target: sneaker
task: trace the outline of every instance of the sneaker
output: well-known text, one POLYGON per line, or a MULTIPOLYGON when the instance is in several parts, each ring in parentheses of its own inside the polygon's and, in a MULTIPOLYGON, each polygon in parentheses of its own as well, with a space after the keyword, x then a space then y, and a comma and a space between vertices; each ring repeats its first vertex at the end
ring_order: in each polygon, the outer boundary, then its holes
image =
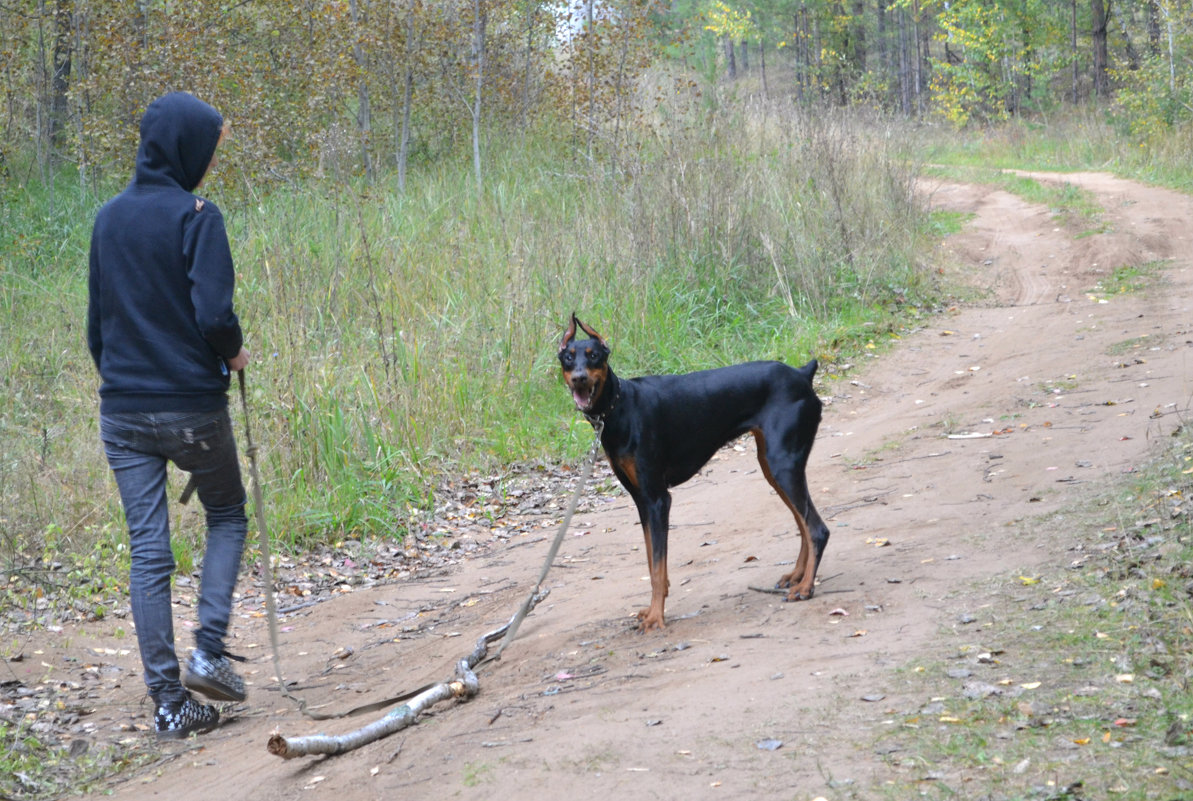
POLYGON ((219 721, 219 712, 211 705, 199 703, 188 695, 184 700, 158 706, 154 718, 156 733, 159 740, 183 739, 193 732, 204 733, 213 729, 219 721))
POLYGON ((214 654, 201 650, 195 650, 191 655, 187 667, 187 673, 183 683, 188 688, 202 693, 210 698, 221 701, 242 701, 247 697, 243 679, 235 673, 226 653, 214 654))

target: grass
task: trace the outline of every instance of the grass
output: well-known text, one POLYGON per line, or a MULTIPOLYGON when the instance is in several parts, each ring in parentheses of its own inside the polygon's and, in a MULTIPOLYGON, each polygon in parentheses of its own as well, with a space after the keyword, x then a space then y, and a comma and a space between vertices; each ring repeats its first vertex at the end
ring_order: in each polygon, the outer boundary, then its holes
POLYGON ((1161 274, 1167 263, 1166 261, 1153 261, 1138 265, 1126 265, 1115 268, 1109 276, 1100 280, 1088 293, 1091 297, 1100 298, 1121 294, 1139 292, 1153 285, 1161 274))
POLYGON ((979 787, 991 799, 1176 799, 1193 786, 1193 701, 1187 687, 1193 672, 1193 526, 1188 499, 1193 490, 1193 433, 1186 431, 1128 486, 1104 488, 1102 495, 1043 522, 1036 538, 1070 543, 1067 554, 1079 557, 1037 576, 1004 575, 993 578, 986 592, 965 593, 970 605, 976 596, 989 601, 974 617, 981 633, 961 639, 952 656, 901 670, 901 678, 912 695, 926 700, 918 709, 896 716, 893 728, 877 743, 898 778, 887 790, 893 797, 973 797, 979 787))
POLYGON ((1068 108, 1047 117, 1020 118, 1001 125, 971 130, 964 136, 939 128, 920 128, 914 133, 922 146, 922 157, 926 163, 973 167, 984 170, 1014 169, 1019 170, 1102 171, 1192 193, 1193 189, 1193 167, 1188 158, 1193 140, 1193 124, 1185 123, 1143 139, 1125 134, 1108 110, 1095 106, 1087 106, 1077 109, 1068 108))
POLYGON ((998 187, 1031 203, 1047 206, 1058 223, 1074 230, 1077 238, 1107 231, 1101 216, 1103 209, 1092 194, 1066 182, 1042 181, 999 168, 981 167, 967 165, 955 166, 934 165, 927 170, 931 174, 949 179, 998 187))
MULTIPOLYGON (((715 126, 680 125, 628 154, 616 173, 581 165, 546 141, 523 151, 493 143, 485 192, 477 196, 467 169, 427 164, 402 195, 385 178, 369 188, 313 181, 274 193, 253 185, 227 161, 208 189, 228 218, 240 271, 237 303, 255 356, 247 383, 272 533, 289 549, 350 537, 400 537, 411 509, 433 509, 436 481, 451 472, 536 460, 577 460, 592 436, 557 386, 553 351, 567 314, 575 310, 612 342, 624 374, 689 370, 750 358, 823 359, 828 376, 876 353, 940 300, 929 269, 931 247, 966 222, 960 215, 925 215, 912 200, 911 186, 921 162, 967 169, 1097 229, 1096 212, 1073 190, 991 173, 990 168, 1098 168, 1186 189, 1193 186, 1186 131, 1136 149, 1097 118, 1079 117, 1039 129, 1020 122, 962 139, 873 135, 835 116, 748 115, 721 109, 715 126), (919 153, 895 149, 914 140, 919 153)), ((891 760, 904 780, 891 797, 968 795, 972 780, 996 781, 1000 798, 1175 798, 1172 781, 1193 781, 1190 764, 1190 541, 1185 506, 1193 451, 1186 436, 1148 478, 1089 508, 1082 528, 1091 556, 1084 567, 1022 584, 1018 576, 1002 577, 1016 591, 989 613, 1001 649, 1038 657, 992 673, 1003 694, 965 699, 947 669, 975 652, 903 675, 938 711, 907 714, 888 737, 901 748, 891 760)), ((80 194, 67 177, 51 185, 0 185, 0 548, 0 589, 8 632, 43 624, 80 604, 98 618, 122 591, 127 562, 121 510, 97 444, 94 370, 82 345, 89 220, 101 199, 80 194)), ((67 759, 59 748, 10 720, 0 730, 0 793, 49 797, 80 787, 52 774, 67 759)), ((192 508, 174 512, 178 559, 192 570, 201 547, 201 514, 192 508)), ((1115 274, 1106 291, 1130 290, 1146 275, 1115 274)), ((121 756, 94 755, 96 775, 118 769, 121 756)), ((465 776, 482 783, 485 767, 472 765, 465 776)))
MULTIPOLYGON (((227 216, 238 268, 237 305, 254 359, 246 372, 250 413, 271 528, 284 547, 296 549, 348 537, 400 537, 410 511, 434 506, 433 489, 449 473, 521 462, 579 459, 591 436, 559 387, 554 351, 568 315, 574 310, 610 340, 623 374, 693 370, 756 358, 842 362, 890 336, 910 316, 936 303, 937 288, 919 259, 932 228, 911 194, 913 172, 887 142, 833 114, 725 112, 714 128, 675 122, 666 136, 624 153, 619 171, 576 163, 550 140, 491 147, 485 191, 478 195, 467 165, 430 165, 402 194, 388 177, 366 187, 314 180, 273 193, 255 185, 227 158, 206 188, 227 216)), ((4 509, 0 553, 10 562, 27 563, 52 529, 72 553, 87 553, 99 532, 121 530, 120 505, 96 442, 94 369, 82 343, 89 219, 101 198, 78 196, 59 185, 6 193, 0 242, 0 307, 5 310, 3 362, 7 393, 0 400, 0 509, 4 509)), ((176 514, 179 562, 193 566, 201 537, 202 516, 187 508, 176 514)), ((243 431, 239 400, 233 395, 234 422, 243 431)))
POLYGON ((931 235, 943 238, 962 231, 966 223, 975 218, 977 214, 938 209, 934 209, 929 213, 928 228, 931 235))
POLYGON ((1160 346, 1166 340, 1162 335, 1148 335, 1133 337, 1115 344, 1106 350, 1108 355, 1121 356, 1133 353, 1141 353, 1160 346))

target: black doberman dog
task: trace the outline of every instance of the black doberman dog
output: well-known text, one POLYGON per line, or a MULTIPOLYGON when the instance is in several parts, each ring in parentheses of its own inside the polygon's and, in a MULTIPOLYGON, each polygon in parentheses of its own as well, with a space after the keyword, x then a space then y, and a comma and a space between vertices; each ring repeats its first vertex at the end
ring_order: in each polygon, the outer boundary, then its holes
POLYGON ((602 337, 573 314, 557 355, 576 406, 600 432, 601 442, 611 467, 636 504, 645 537, 652 593, 650 606, 638 614, 642 631, 664 627, 664 602, 670 588, 666 562, 671 499, 669 488, 683 483, 697 473, 722 446, 746 432, 754 433, 761 471, 793 514, 802 539, 794 569, 780 578, 776 586, 788 589, 788 602, 812 598, 815 575, 830 533, 810 500, 805 471, 823 407, 811 384, 818 365, 814 359, 798 370, 778 361, 759 361, 679 375, 653 375, 620 380, 607 363, 611 351, 602 337), (589 338, 576 341, 577 326, 589 338))

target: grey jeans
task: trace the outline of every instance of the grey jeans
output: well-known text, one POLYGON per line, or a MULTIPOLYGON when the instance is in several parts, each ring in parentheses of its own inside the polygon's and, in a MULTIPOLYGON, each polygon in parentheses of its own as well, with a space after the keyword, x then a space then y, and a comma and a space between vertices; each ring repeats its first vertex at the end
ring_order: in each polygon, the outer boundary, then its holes
POLYGON ((166 482, 168 460, 194 475, 198 499, 204 507, 208 531, 201 578, 196 647, 215 654, 222 653, 247 530, 246 499, 229 413, 224 409, 213 412, 188 412, 100 414, 100 431, 105 453, 118 485, 129 531, 131 560, 130 585, 132 611, 148 692, 158 704, 177 701, 185 696, 174 641, 171 577, 176 568, 171 543, 166 482))

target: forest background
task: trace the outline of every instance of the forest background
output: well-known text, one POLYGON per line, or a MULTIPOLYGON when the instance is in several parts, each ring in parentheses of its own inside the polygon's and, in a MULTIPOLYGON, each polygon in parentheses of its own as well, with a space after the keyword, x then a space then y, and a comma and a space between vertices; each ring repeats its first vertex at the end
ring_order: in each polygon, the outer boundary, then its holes
MULTIPOLYGON (((139 116, 152 98, 175 88, 193 92, 224 112, 234 132, 204 190, 228 217, 239 273, 237 303, 255 359, 247 379, 274 536, 293 547, 371 536, 398 537, 433 514, 438 488, 470 471, 537 467, 578 457, 592 436, 558 385, 554 348, 572 310, 607 335, 622 373, 685 371, 753 358, 821 359, 831 377, 948 300, 931 252, 944 224, 917 201, 913 184, 929 161, 997 165, 1001 153, 1023 163, 1109 168, 1189 188, 1193 7, 1173 0, 893 0, 725 2, 321 1, 0 0, 0 486, 0 545, 10 591, 45 580, 39 570, 79 561, 87 582, 118 590, 123 571, 97 578, 93 568, 127 563, 119 503, 96 440, 96 377, 83 343, 87 247, 93 213, 131 174, 139 116)), ((177 512, 180 569, 193 568, 203 528, 194 510, 177 512)))

